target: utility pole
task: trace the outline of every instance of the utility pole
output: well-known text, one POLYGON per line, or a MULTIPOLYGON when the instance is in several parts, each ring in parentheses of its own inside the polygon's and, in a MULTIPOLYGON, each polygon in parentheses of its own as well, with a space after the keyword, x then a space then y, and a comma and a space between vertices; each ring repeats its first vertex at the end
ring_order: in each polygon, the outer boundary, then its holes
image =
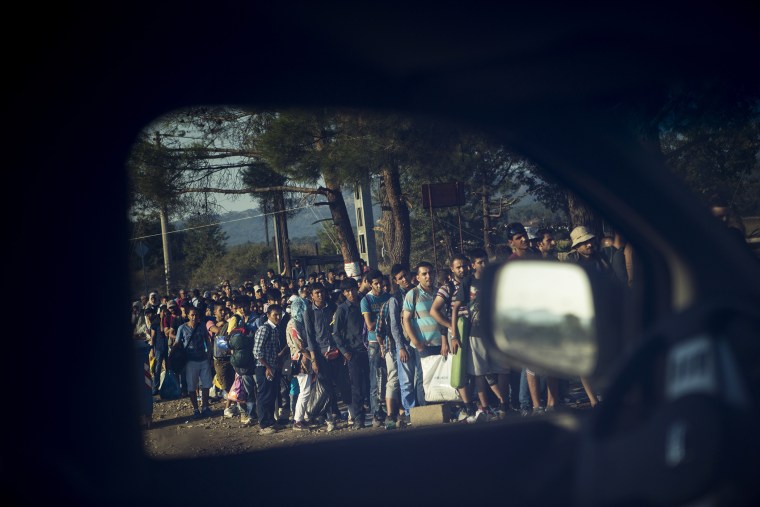
MULTIPOLYGON (((168 211, 165 204, 161 204, 159 210, 161 230, 164 261, 165 280, 166 288, 166 295, 170 294, 171 280, 171 258, 168 240, 168 211)), ((160 148, 161 145, 160 138, 160 133, 156 130, 155 135, 156 144, 160 148)))
POLYGON ((354 202, 356 215, 357 235, 360 256, 365 261, 366 265, 377 268, 377 260, 376 243, 374 231, 374 218, 369 177, 364 177, 360 182, 355 185, 354 202))

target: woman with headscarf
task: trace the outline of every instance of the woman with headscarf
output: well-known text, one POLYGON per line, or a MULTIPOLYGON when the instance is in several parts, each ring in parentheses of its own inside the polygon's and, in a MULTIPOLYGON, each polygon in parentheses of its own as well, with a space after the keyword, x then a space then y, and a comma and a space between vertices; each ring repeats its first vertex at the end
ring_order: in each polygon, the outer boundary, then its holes
POLYGON ((307 349, 303 316, 307 305, 307 300, 293 295, 290 305, 290 313, 291 317, 286 327, 287 342, 293 362, 293 371, 298 382, 299 390, 297 401, 295 405, 293 430, 302 430, 306 428, 304 421, 305 409, 311 393, 312 377, 312 370, 310 356, 307 349))

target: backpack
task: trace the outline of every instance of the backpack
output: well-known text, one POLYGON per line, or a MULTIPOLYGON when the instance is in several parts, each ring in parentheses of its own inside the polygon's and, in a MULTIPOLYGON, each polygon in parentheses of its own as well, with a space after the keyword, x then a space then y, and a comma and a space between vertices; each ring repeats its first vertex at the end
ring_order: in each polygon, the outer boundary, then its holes
POLYGON ((391 334, 390 331, 390 314, 389 305, 390 299, 381 305, 377 318, 375 331, 378 339, 386 343, 391 334))
POLYGON ((459 289, 462 290, 463 299, 463 303, 467 305, 469 318, 471 327, 475 327, 479 326, 480 314, 480 300, 479 291, 475 298, 471 300, 471 294, 472 276, 467 276, 462 282, 459 289))
POLYGON ((239 375, 243 375, 252 374, 254 370, 256 361, 253 354, 254 338, 252 334, 248 333, 244 327, 239 327, 232 330, 228 338, 228 345, 232 352, 230 359, 230 363, 239 375))
POLYGON ((187 359, 193 361, 200 361, 208 358, 207 344, 204 336, 206 333, 205 323, 198 322, 193 330, 184 347, 187 355, 187 359))

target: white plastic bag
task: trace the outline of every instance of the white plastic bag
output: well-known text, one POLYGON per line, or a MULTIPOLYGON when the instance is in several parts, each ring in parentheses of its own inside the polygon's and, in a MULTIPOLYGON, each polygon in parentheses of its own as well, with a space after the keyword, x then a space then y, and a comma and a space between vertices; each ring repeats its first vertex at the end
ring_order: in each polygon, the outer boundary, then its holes
POLYGON ((426 357, 422 357, 421 360, 423 375, 423 386, 425 394, 425 400, 428 402, 436 402, 457 401, 461 400, 457 389, 451 387, 450 380, 452 360, 451 355, 444 357, 439 354, 435 354, 426 357))

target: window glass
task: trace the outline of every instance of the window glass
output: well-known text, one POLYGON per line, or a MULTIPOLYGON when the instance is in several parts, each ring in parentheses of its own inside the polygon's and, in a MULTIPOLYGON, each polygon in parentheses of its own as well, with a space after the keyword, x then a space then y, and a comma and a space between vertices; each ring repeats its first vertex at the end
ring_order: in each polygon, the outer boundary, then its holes
MULTIPOLYGON (((356 422, 349 407, 350 375, 343 363, 333 378, 338 411, 313 415, 296 401, 317 396, 318 387, 300 376, 312 372, 303 317, 304 308, 294 291, 301 276, 313 284, 321 271, 334 270, 338 280, 322 282, 331 312, 346 299, 339 280, 375 269, 397 281, 393 268, 400 263, 414 275, 414 268, 430 262, 429 277, 408 277, 432 295, 414 307, 415 328, 431 347, 442 347, 441 328, 448 340, 449 332, 429 311, 440 288, 445 288, 439 317, 449 322, 457 288, 466 282, 475 295, 482 266, 531 258, 577 263, 602 272, 626 294, 643 280, 634 245, 601 214, 568 189, 552 181, 542 168, 485 132, 428 118, 343 110, 253 111, 221 107, 187 109, 164 116, 144 129, 127 164, 131 179, 132 273, 134 301, 153 291, 179 307, 177 318, 161 312, 147 365, 146 382, 154 393, 151 428, 144 432, 147 454, 158 457, 245 452, 269 445, 266 440, 250 441, 250 434, 276 425, 292 436, 311 428, 296 440, 305 443, 321 439, 331 423, 340 432, 356 422), (273 350, 275 391, 259 392, 262 380, 244 372, 257 370, 236 349, 230 326, 243 328, 255 353, 267 360, 257 329, 266 329, 267 316, 249 299, 260 290, 270 302, 284 305, 281 343, 289 347, 273 350), (195 343, 182 315, 198 304, 208 309, 197 316, 207 342, 205 366, 193 364, 176 373, 171 359, 179 343, 195 343), (374 234, 358 234, 357 181, 370 175, 371 203, 375 224, 366 224, 374 234), (273 395, 275 400, 264 420, 247 398, 273 395), (163 393, 161 385, 168 376, 177 382, 178 393, 163 393), (215 311, 216 304, 238 308, 234 315, 215 311), (217 329, 229 329, 223 344, 216 339, 217 329), (188 439, 178 443, 176 428, 187 430, 188 439), (189 288, 185 300, 178 299, 178 288, 189 288)), ((472 381, 467 401, 453 388, 439 390, 427 385, 426 396, 454 396, 448 420, 482 422, 539 414, 563 405, 582 411, 596 405, 604 390, 585 379, 541 377, 523 369, 491 371, 482 393, 472 381)), ((402 427, 406 413, 403 405, 386 403, 388 368, 399 363, 369 359, 369 386, 365 413, 367 427, 402 427)), ((378 319, 384 296, 370 294, 369 284, 353 296, 374 325, 364 336, 372 358, 375 336, 389 336, 378 319)), ((476 323, 477 300, 467 301, 462 314, 476 323)), ((319 362, 339 352, 326 344, 319 362)), ((334 320, 332 314, 321 323, 328 331, 334 320)), ((363 319, 358 327, 342 329, 362 334, 363 319)), ((426 377, 435 371, 425 358, 426 377)), ((411 288, 394 283, 391 292, 411 288)))

